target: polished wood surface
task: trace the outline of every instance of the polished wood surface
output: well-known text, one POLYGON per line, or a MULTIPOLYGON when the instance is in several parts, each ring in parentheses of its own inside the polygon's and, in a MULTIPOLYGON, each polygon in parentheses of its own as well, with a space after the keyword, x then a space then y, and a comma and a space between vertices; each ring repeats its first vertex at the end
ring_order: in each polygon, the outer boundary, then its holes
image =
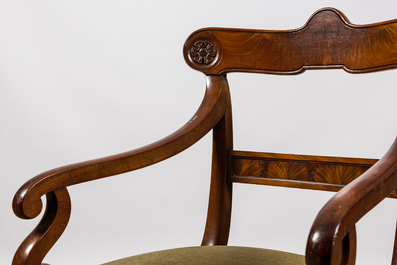
POLYGON ((358 73, 397 67, 397 20, 369 25, 357 25, 350 23, 344 14, 334 9, 325 9, 315 13, 303 27, 293 30, 280 31, 216 28, 207 28, 196 31, 188 39, 184 48, 185 59, 191 67, 207 74, 219 74, 231 72, 256 72, 278 74, 297 74, 307 69, 320 68, 342 68, 347 71, 358 73), (201 55, 193 51, 201 50, 201 55))
MULTIPOLYGON (((214 128, 213 131, 213 141, 212 164, 211 180, 209 202, 206 226, 202 243, 203 246, 218 245, 226 245, 228 241, 231 217, 232 189, 232 183, 230 178, 231 174, 231 169, 228 165, 228 150, 233 149, 232 120, 230 93, 228 93, 227 100, 227 108, 224 116, 214 128)), ((222 84, 227 91, 229 91, 228 83, 224 75, 222 79, 222 84)))
MULTIPOLYGON (((299 188, 330 191, 338 191, 346 185, 361 175, 378 161, 377 159, 368 159, 348 158, 319 156, 297 155, 269 153, 238 151, 230 150, 232 173, 232 182, 299 188)), ((396 191, 388 196, 392 198, 397 198, 396 191)))
MULTIPOLYGON (((343 263, 342 261, 346 259, 353 259, 348 256, 353 254, 343 249, 351 233, 355 228, 355 224, 359 220, 374 207, 396 189, 397 185, 397 139, 386 154, 373 166, 361 176, 350 183, 333 196, 321 210, 313 223, 308 239, 306 251, 306 259, 307 265, 333 264, 355 264, 353 263, 343 263)), ((352 242, 356 239, 351 239, 352 242)))
POLYGON ((38 226, 36 227, 22 243, 19 247, 14 257, 12 264, 40 264, 48 252, 62 234, 68 223, 71 211, 71 204, 69 195, 66 188, 46 193, 47 207, 44 215, 38 226))
MULTIPOLYGON (((14 213, 20 218, 29 219, 37 217, 42 209, 41 196, 60 190, 67 192, 65 187, 88 181, 102 178, 134 170, 157 163, 182 151, 195 143, 215 127, 224 116, 227 108, 229 94, 228 87, 224 85, 224 76, 208 76, 206 93, 202 103, 198 110, 188 122, 176 132, 159 141, 144 147, 128 152, 112 156, 57 168, 43 173, 33 178, 27 182, 19 189, 14 197, 13 204, 14 213)), ((71 210, 64 210, 68 207, 46 208, 56 217, 42 220, 39 225, 40 229, 33 232, 25 241, 15 254, 13 264, 27 264, 31 265, 40 264, 42 259, 55 242, 54 236, 47 240, 45 236, 53 226, 57 226, 56 220, 63 219, 62 223, 67 223, 71 210), (42 249, 36 244, 45 245, 42 249), (42 253, 37 256, 37 252, 42 253)), ((60 199, 56 197, 51 197, 55 205, 61 205, 70 203, 65 195, 60 199)), ((61 226, 57 229, 64 230, 61 226)))
MULTIPOLYGON (((308 69, 342 68, 351 73, 362 73, 393 68, 397 67, 397 20, 367 25, 354 25, 338 10, 328 8, 316 12, 303 27, 295 30, 279 31, 210 28, 194 32, 187 40, 184 47, 184 57, 190 66, 206 74, 207 82, 206 94, 200 107, 190 120, 181 128, 166 138, 144 147, 120 154, 57 168, 43 173, 27 181, 17 192, 13 201, 13 210, 18 217, 28 219, 36 218, 42 210, 41 196, 47 195, 47 208, 43 218, 38 225, 22 243, 14 256, 13 265, 38 265, 65 230, 70 216, 71 205, 67 187, 73 185, 119 174, 151 165, 171 157, 188 148, 213 129, 213 144, 210 194, 207 219, 202 245, 227 245, 231 219, 232 189, 233 182, 338 191, 321 210, 313 223, 306 246, 306 265, 355 265, 356 247, 356 222, 386 197, 396 197, 397 179, 397 141, 380 160, 368 159, 276 154, 233 150, 232 112, 229 87, 226 76, 228 72, 252 72, 278 74, 296 74, 308 69)), ((393 258, 393 265, 397 263, 396 253, 393 258)))

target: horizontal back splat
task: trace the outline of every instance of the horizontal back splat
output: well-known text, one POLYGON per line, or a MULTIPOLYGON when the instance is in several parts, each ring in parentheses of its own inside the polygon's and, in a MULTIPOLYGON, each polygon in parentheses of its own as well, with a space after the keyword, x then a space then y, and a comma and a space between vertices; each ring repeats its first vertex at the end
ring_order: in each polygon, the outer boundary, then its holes
POLYGON ((368 25, 355 25, 350 23, 343 13, 337 10, 328 8, 320 10, 314 14, 302 28, 285 31, 254 30, 219 28, 207 28, 196 31, 187 39, 184 49, 185 60, 191 67, 208 75, 232 72, 257 72, 277 74, 296 74, 310 68, 342 68, 348 72, 357 73, 393 68, 397 67, 397 20, 368 25))
MULTIPOLYGON (((266 185, 298 188, 331 191, 337 191, 361 175, 379 160, 373 159, 350 158, 336 157, 297 155, 269 153, 256 152, 236 151, 234 150, 229 152, 231 159, 232 169, 231 180, 234 182, 266 185)), ((394 191, 388 196, 392 198, 397 198, 397 193, 394 191)))

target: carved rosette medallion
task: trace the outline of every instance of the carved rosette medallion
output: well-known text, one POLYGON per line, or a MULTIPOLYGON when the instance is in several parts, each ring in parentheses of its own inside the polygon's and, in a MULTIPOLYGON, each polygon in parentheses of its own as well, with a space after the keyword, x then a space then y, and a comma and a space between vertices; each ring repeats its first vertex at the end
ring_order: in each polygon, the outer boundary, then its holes
POLYGON ((220 43, 217 38, 210 34, 210 32, 206 32, 204 33, 200 33, 192 36, 186 41, 184 49, 184 56, 187 63, 193 68, 197 70, 205 72, 209 70, 213 69, 218 65, 221 60, 222 56, 222 48, 220 43))
POLYGON ((193 47, 190 50, 190 57, 191 57, 193 61, 199 64, 209 64, 213 61, 216 56, 217 52, 214 46, 210 41, 206 40, 200 40, 195 42, 193 47))

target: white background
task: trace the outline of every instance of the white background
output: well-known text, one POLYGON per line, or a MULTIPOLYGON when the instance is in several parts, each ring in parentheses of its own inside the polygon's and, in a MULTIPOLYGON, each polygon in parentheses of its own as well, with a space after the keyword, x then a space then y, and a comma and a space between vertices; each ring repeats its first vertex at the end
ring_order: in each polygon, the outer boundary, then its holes
MULTIPOLYGON (((18 245, 37 223, 39 218, 32 220, 21 220, 13 215, 11 204, 14 193, 25 181, 43 171, 63 165, 127 151, 155 141, 171 133, 185 123, 193 114, 203 98, 205 87, 204 75, 187 67, 182 55, 182 47, 187 36, 196 29, 209 26, 266 29, 292 29, 302 26, 313 12, 324 6, 332 6, 344 12, 353 23, 360 24, 379 22, 396 18, 397 4, 396 0, 360 1, 257 1, 253 0, 237 1, 88 1, 84 0, 58 1, 9 1, 0 1, 0 234, 0 264, 9 264, 18 245)), ((235 149, 286 153, 378 158, 389 148, 397 133, 397 114, 395 72, 391 71, 365 75, 351 75, 339 70, 311 71, 295 76, 275 76, 252 74, 229 74, 234 114, 235 149)), ((70 187, 72 202, 72 217, 64 234, 44 261, 53 264, 97 264, 139 253, 174 247, 200 245, 205 224, 210 167, 211 139, 210 133, 194 146, 181 154, 157 165, 131 173, 70 187)), ((248 185, 235 185, 233 216, 230 244, 271 248, 303 254, 309 229, 316 214, 333 193, 248 185)), ((358 223, 358 265, 390 264, 397 212, 395 200, 387 199, 358 223)))

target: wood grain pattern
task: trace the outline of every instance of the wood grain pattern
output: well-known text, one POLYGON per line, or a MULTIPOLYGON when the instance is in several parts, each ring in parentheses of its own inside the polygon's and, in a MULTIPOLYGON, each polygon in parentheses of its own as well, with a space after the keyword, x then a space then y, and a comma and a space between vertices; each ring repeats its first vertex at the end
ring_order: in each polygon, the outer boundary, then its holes
POLYGON ((42 219, 35 229, 34 229, 22 243, 17 250, 12 262, 13 265, 26 264, 41 264, 41 261, 63 233, 68 223, 70 217, 71 207, 70 197, 66 188, 60 190, 54 191, 46 194, 47 202, 47 206, 46 211, 42 219))
POLYGON ((346 245, 354 246, 355 237, 351 237, 351 233, 355 230, 355 224, 367 213, 380 202, 395 190, 397 186, 397 138, 386 154, 373 166, 362 175, 344 187, 329 200, 319 213, 313 223, 308 239, 306 249, 306 261, 307 265, 346 265, 354 264, 354 258, 348 256, 355 255, 355 251, 346 249, 346 245))
MULTIPOLYGON (((209 202, 207 218, 205 230, 202 242, 202 246, 221 245, 226 245, 228 241, 231 220, 232 200, 232 189, 230 161, 228 159, 228 150, 233 149, 233 142, 232 119, 230 93, 227 98, 227 107, 225 115, 213 129, 213 142, 212 163, 211 180, 209 202)), ((225 91, 229 89, 226 77, 224 76, 222 82, 225 91)))
MULTIPOLYGON (((230 151, 230 155, 232 160, 232 181, 234 182, 299 188, 332 191, 338 191, 346 185, 361 175, 378 161, 377 159, 365 159, 299 155, 280 154, 239 151, 230 151)), ((397 193, 394 192, 388 196, 391 198, 397 198, 397 193)))
MULTIPOLYGON (((41 197, 46 194, 50 194, 59 192, 69 186, 84 182, 102 178, 127 172, 154 164, 181 152, 195 143, 215 127, 224 116, 227 108, 229 92, 227 86, 222 85, 225 81, 225 77, 221 76, 209 76, 207 79, 207 88, 205 96, 202 103, 197 111, 189 121, 182 127, 174 133, 165 138, 147 146, 127 152, 116 155, 57 168, 43 173, 27 181, 17 192, 14 197, 13 204, 14 213, 19 217, 25 219, 31 219, 37 217, 42 209, 41 197)), ((32 244, 25 244, 25 242, 31 242, 31 235, 37 233, 34 231, 20 246, 16 253, 13 265, 40 265, 42 259, 55 242, 51 236, 44 237, 40 237, 40 247, 31 249, 32 244)), ((60 224, 66 224, 69 218, 70 212, 58 211, 56 207, 46 208, 51 212, 48 214, 59 220, 50 226, 40 226, 40 233, 51 235, 51 226, 60 226, 54 231, 62 230, 60 224), (45 228, 49 230, 42 231, 45 228)), ((35 235, 33 241, 39 241, 35 235)))
MULTIPOLYGON (((37 217, 42 209, 41 197, 46 194, 47 208, 42 221, 22 243, 14 256, 13 265, 39 265, 66 227, 70 216, 70 199, 66 187, 77 184, 123 173, 151 165, 171 157, 188 148, 213 129, 213 150, 210 194, 207 221, 202 245, 227 245, 230 225, 232 196, 232 182, 260 184, 321 190, 338 191, 321 210, 313 223, 306 246, 306 265, 354 265, 356 252, 356 222, 388 196, 396 198, 397 178, 397 139, 381 160, 350 158, 277 154, 253 152, 233 151, 232 109, 226 73, 235 71, 280 74, 295 74, 311 68, 340 68, 353 73, 361 73, 397 67, 397 20, 359 26, 351 23, 340 11, 333 9, 324 9, 315 13, 302 28, 294 30, 275 31, 209 28, 194 32, 185 43, 184 54, 186 62, 192 67, 207 74, 207 89, 202 104, 190 120, 176 132, 161 140, 138 149, 116 155, 57 168, 43 173, 26 182, 16 193, 13 203, 13 211, 19 218, 30 219, 37 217)), ((397 263, 397 251, 395 246, 393 264, 397 263)))
POLYGON ((186 42, 184 52, 187 63, 192 67, 207 74, 220 74, 230 72, 259 72, 277 74, 295 74, 311 68, 342 68, 348 72, 359 73, 397 67, 397 20, 368 25, 357 25, 350 23, 344 14, 334 9, 325 9, 315 13, 304 26, 295 30, 278 31, 233 29, 225 28, 206 28, 193 33, 186 42), (212 66, 203 68, 190 60, 188 54, 192 46, 197 41, 207 39, 220 42, 218 51, 223 53, 212 66))

